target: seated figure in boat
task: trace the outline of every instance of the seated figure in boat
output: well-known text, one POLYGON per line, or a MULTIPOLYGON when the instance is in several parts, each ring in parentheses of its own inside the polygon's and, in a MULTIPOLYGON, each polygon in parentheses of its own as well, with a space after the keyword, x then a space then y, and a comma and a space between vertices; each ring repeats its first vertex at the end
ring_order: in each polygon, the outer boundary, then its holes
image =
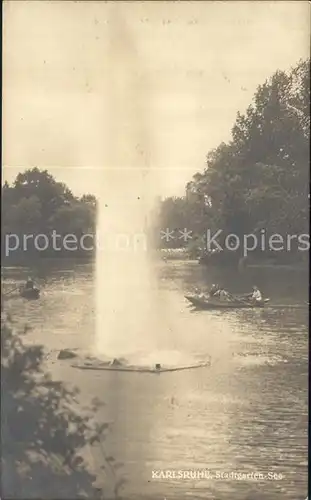
POLYGON ((218 298, 222 301, 226 301, 230 299, 229 293, 224 289, 223 288, 219 288, 214 294, 213 296, 218 298))
POLYGON ((196 293, 197 298, 206 300, 207 299, 207 295, 201 290, 200 291, 197 287, 195 290, 195 295, 196 293))
POLYGON ((253 286, 253 291, 251 295, 251 300, 254 302, 262 302, 262 295, 260 291, 257 286, 253 286))
POLYGON ((34 281, 29 277, 28 277, 25 285, 25 289, 28 290, 33 289, 34 287, 34 281))
POLYGON ((218 284, 213 284, 209 292, 209 296, 211 297, 215 296, 215 295, 219 290, 220 289, 218 284))

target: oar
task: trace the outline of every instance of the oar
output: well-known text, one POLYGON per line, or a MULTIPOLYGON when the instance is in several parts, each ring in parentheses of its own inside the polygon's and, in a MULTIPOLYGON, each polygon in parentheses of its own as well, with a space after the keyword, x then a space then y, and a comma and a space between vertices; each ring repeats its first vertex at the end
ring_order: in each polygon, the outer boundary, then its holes
POLYGON ((19 289, 21 287, 19 286, 11 290, 10 291, 3 294, 4 296, 9 294, 19 289))

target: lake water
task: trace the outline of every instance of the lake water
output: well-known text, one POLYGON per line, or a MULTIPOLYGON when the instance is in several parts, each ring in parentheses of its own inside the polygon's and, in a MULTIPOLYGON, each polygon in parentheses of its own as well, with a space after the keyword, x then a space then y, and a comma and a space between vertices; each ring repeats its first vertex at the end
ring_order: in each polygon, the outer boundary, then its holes
MULTIPOLYGON (((69 361, 56 361, 56 352, 62 348, 77 348, 84 353, 93 349, 95 331, 94 268, 91 264, 57 263, 41 266, 37 273, 43 291, 41 299, 33 302, 13 298, 5 304, 15 319, 33 325, 27 340, 46 346, 48 364, 54 376, 79 387, 84 402, 95 396, 105 402, 99 418, 110 423, 110 433, 104 444, 105 452, 124 464, 120 472, 126 480, 123 496, 127 500, 182 500, 186 499, 227 500, 305 500, 307 492, 308 309, 291 307, 308 301, 308 276, 306 272, 280 269, 251 269, 242 274, 233 271, 202 268, 197 263, 176 261, 159 264, 159 299, 156 306, 169 328, 170 335, 164 335, 150 324, 142 345, 150 340, 150 352, 136 348, 145 361, 181 363, 211 359, 211 367, 171 373, 150 374, 91 371, 81 371, 71 367, 69 361), (257 284, 266 297, 270 297, 270 306, 262 310, 210 311, 190 312, 183 295, 195 286, 209 286, 214 282, 219 282, 234 292, 248 292, 252 284, 257 284), (170 471, 200 470, 203 477, 187 478, 161 477, 160 470, 166 474, 170 471), (225 474, 253 473, 262 474, 259 480, 231 478, 225 474), (285 304, 284 308, 272 308, 274 304, 285 304)), ((20 268, 3 269, 3 285, 6 290, 25 279, 29 271, 20 268)), ((91 450, 89 458, 101 481, 102 448, 91 450)))

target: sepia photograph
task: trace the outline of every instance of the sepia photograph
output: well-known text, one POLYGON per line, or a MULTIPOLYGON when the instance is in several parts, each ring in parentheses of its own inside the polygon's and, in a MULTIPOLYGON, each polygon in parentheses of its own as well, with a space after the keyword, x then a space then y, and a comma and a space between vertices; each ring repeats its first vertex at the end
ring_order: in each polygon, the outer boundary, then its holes
POLYGON ((310 3, 306 1, 197 1, 3 0, 1 300, 1 500, 308 500, 308 424, 310 141, 310 3))

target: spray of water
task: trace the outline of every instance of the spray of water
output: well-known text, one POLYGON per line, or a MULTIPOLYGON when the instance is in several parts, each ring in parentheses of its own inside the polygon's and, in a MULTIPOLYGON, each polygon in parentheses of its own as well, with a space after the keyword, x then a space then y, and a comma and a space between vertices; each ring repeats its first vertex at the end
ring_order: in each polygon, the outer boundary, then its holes
POLYGON ((154 174, 154 170, 150 168, 149 149, 149 136, 145 115, 146 103, 149 96, 146 79, 141 87, 140 78, 144 63, 138 59, 137 51, 128 28, 118 9, 112 5, 109 19, 110 43, 107 59, 107 67, 109 72, 108 85, 106 90, 107 102, 107 159, 101 180, 101 193, 99 201, 97 230, 98 242, 96 269, 96 298, 97 314, 96 337, 96 352, 111 357, 129 357, 140 351, 149 352, 156 347, 149 333, 151 328, 155 329, 158 321, 155 305, 155 279, 151 256, 148 247, 146 228, 155 195, 156 180, 154 174))
POLYGON ((99 199, 97 232, 100 245, 97 251, 96 274, 96 309, 97 313, 96 336, 96 355, 111 358, 125 358, 128 363, 138 365, 153 365, 158 362, 164 365, 176 365, 185 363, 184 355, 180 353, 172 339, 173 334, 178 336, 178 327, 172 329, 168 307, 158 289, 153 256, 146 234, 146 224, 150 224, 156 196, 160 191, 161 174, 152 167, 152 155, 156 149, 152 132, 152 117, 148 113, 153 96, 144 71, 144 62, 116 2, 111 2, 110 7, 111 15, 109 19, 110 37, 107 59, 108 85, 105 93, 107 97, 106 116, 106 155, 107 159, 100 182, 101 192, 99 199))

